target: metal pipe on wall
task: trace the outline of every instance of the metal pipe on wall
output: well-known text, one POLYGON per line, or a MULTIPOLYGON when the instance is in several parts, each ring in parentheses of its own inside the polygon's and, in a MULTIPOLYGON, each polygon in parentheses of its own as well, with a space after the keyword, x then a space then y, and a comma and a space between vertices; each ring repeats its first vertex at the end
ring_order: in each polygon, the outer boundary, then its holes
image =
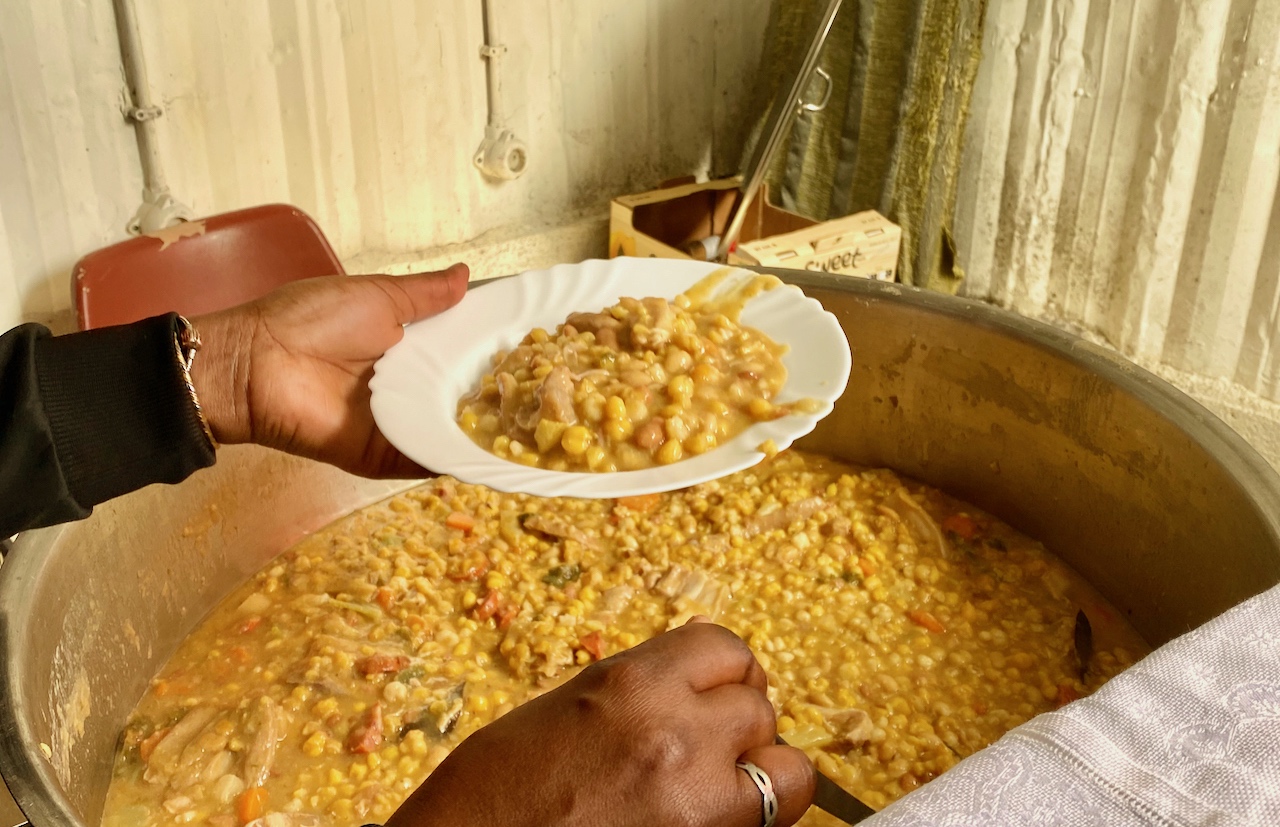
POLYGON ((149 233, 192 218, 193 212, 170 194, 159 151, 154 121, 163 114, 163 109, 152 102, 134 0, 113 0, 122 61, 129 98, 125 116, 134 124, 144 182, 143 201, 126 229, 132 234, 149 233))

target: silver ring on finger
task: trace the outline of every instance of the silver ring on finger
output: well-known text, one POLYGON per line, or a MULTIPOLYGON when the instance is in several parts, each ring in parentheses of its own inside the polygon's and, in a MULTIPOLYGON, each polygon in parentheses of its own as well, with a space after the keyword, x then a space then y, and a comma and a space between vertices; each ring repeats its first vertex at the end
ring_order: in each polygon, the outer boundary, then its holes
POLYGON ((762 810, 763 814, 762 827, 773 827, 779 811, 779 806, 771 778, 764 770, 750 762, 740 761, 734 766, 744 771, 759 790, 762 797, 762 810))

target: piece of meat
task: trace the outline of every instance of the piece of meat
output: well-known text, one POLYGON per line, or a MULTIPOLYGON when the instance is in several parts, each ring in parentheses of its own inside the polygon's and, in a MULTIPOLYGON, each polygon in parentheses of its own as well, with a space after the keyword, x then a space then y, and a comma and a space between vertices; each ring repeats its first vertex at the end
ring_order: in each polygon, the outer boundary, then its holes
POLYGON ((465 681, 450 688, 444 697, 444 707, 435 720, 436 728, 442 736, 450 733, 458 722, 464 709, 467 685, 465 681))
POLYGON ((755 515, 744 522, 744 532, 748 538, 770 531, 784 529, 799 521, 806 520, 824 507, 825 501, 820 497, 811 497, 776 509, 764 515, 755 515))
POLYGON ((729 535, 721 533, 716 533, 697 539, 694 543, 695 546, 702 550, 715 554, 723 554, 728 552, 731 547, 731 541, 729 535))
POLYGON ((827 537, 847 537, 851 536, 853 529, 853 524, 850 518, 844 515, 838 514, 822 526, 821 533, 827 537))
POLYGON ((217 710, 211 707, 194 707, 183 717, 153 749, 144 776, 145 781, 160 784, 167 783, 172 774, 178 769, 178 762, 184 750, 213 720, 217 715, 217 710))
POLYGON ((564 365, 556 365, 544 379, 536 393, 538 404, 538 420, 545 419, 560 423, 573 424, 578 421, 574 404, 574 381, 572 372, 564 365))
POLYGON ((668 299, 655 297, 648 297, 640 301, 647 313, 650 327, 669 334, 674 331, 674 325, 677 317, 674 307, 668 299))
POLYGON ((546 636, 533 630, 531 621, 515 621, 509 628, 500 648, 513 674, 523 680, 533 677, 539 681, 556 678, 564 668, 574 663, 574 651, 565 639, 546 636))
POLYGON ((605 609, 614 613, 622 611, 630 602, 634 596, 635 591, 633 587, 624 584, 610 588, 603 593, 602 598, 605 609))
POLYGON ((360 721, 349 732, 346 744, 348 751, 358 754, 369 754, 380 748, 383 742, 383 718, 381 704, 375 704, 372 708, 368 709, 360 721))
POLYGON ((610 314, 602 312, 596 313, 589 313, 577 312, 568 316, 566 323, 581 332, 589 332, 596 336, 599 343, 601 333, 606 330, 615 333, 622 327, 622 323, 610 314))
POLYGON ((634 596, 635 590, 632 586, 624 584, 607 589, 602 595, 602 607, 594 613, 594 618, 607 624, 616 621, 618 614, 624 610, 630 603, 634 596))
POLYGON ((281 812, 272 812, 246 824, 245 827, 323 827, 326 823, 325 819, 317 815, 305 813, 281 812))
POLYGON ((675 614, 667 628, 676 628, 695 615, 704 615, 714 620, 723 609, 730 596, 729 586, 701 570, 689 570, 677 564, 670 567, 654 586, 655 591, 669 598, 671 607, 675 614))
POLYGON ((225 749, 213 755, 207 762, 198 779, 198 783, 209 784, 231 772, 236 762, 236 756, 232 751, 225 749))
POLYGON ((359 818, 364 819, 376 806, 377 799, 383 790, 383 785, 376 783, 366 783, 353 798, 353 810, 359 818))
POLYGON ((635 348, 656 351, 669 341, 673 332, 676 312, 667 299, 649 297, 636 302, 623 300, 623 304, 633 311, 634 315, 638 317, 631 328, 631 341, 635 348))
POLYGON ((509 353, 504 356, 496 363, 494 373, 503 372, 513 374, 521 368, 530 368, 538 352, 530 343, 526 342, 520 344, 509 353))
POLYGON ((206 780, 213 780, 225 773, 230 766, 226 759, 232 756, 226 749, 232 729, 223 718, 215 718, 185 747, 179 757, 172 776, 171 785, 174 789, 183 789, 206 780))
MULTIPOLYGON (((949 557, 950 548, 938 524, 918 502, 903 488, 899 488, 893 498, 893 504, 911 534, 913 539, 922 551, 944 558, 949 557)), ((891 508, 890 513, 895 513, 891 508)))
POLYGON ((250 724, 254 733, 253 738, 245 754, 244 765, 244 779, 247 787, 258 787, 264 785, 269 776, 277 754, 279 745, 286 735, 287 723, 284 710, 271 698, 264 695, 253 706, 250 717, 250 724))
POLYGON ((355 669, 366 678, 375 675, 394 673, 398 673, 409 666, 410 660, 407 656, 378 653, 360 659, 355 662, 355 669))
POLYGON ((823 708, 824 717, 831 725, 837 739, 851 748, 862 746, 869 741, 875 729, 874 724, 869 714, 862 710, 853 708, 843 709, 827 709, 823 708))
POLYGON ((529 435, 528 429, 519 425, 522 412, 518 389, 519 385, 512 373, 502 372, 495 375, 495 379, 499 394, 499 414, 504 434, 510 438, 524 441, 529 435))
POLYGON ((528 531, 534 531, 562 539, 572 539, 587 548, 598 549, 598 544, 597 540, 563 519, 549 515, 540 513, 529 516, 523 523, 523 528, 528 531))
POLYGON ((824 706, 808 703, 799 703, 796 707, 817 712, 823 719, 823 729, 833 738, 833 742, 847 750, 860 747, 868 743, 875 729, 875 725, 869 714, 858 708, 841 708, 824 706))

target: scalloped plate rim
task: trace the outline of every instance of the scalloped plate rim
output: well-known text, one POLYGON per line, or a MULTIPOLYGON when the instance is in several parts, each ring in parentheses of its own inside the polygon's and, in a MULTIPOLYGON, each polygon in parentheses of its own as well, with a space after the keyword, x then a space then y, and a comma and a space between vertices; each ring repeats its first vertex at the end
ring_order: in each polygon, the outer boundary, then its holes
MULTIPOLYGON (((836 318, 792 284, 757 295, 744 308, 741 321, 790 346, 783 358, 789 376, 777 399, 784 402, 808 396, 821 402, 818 411, 755 424, 711 452, 666 466, 614 473, 562 472, 533 468, 496 457, 476 445, 455 423, 456 401, 476 384, 497 348, 511 348, 534 327, 552 329, 572 312, 600 310, 625 295, 672 297, 723 265, 707 262, 622 257, 564 264, 475 285, 460 304, 430 319, 406 326, 403 339, 376 362, 370 383, 372 412, 381 432, 403 454, 431 471, 507 493, 602 498, 665 492, 716 479, 758 464, 764 457, 757 447, 770 438, 783 451, 828 415, 847 384, 853 363, 847 339, 836 318), (788 330, 804 332, 802 337, 778 335, 788 330)), ((744 277, 755 276, 752 272, 733 268, 744 277)))

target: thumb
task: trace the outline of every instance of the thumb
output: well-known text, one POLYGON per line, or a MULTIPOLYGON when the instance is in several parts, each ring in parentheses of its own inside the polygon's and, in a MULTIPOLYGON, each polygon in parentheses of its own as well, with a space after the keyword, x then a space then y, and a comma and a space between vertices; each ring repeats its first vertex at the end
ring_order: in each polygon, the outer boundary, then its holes
POLYGON ((441 271, 398 276, 372 276, 367 278, 376 279, 392 300, 398 323, 402 325, 421 320, 442 312, 456 305, 465 296, 469 279, 469 268, 465 264, 457 263, 441 271))

